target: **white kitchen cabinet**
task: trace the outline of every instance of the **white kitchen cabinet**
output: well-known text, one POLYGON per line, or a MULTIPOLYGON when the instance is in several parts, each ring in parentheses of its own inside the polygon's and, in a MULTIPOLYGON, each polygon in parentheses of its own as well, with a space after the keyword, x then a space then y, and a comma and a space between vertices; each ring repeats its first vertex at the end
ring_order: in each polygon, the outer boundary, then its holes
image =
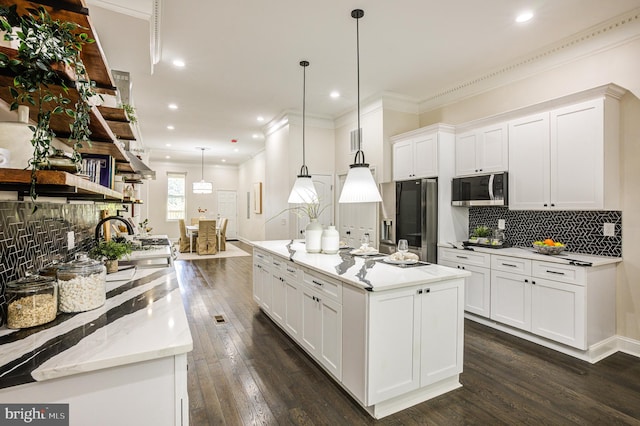
POLYGON ((370 405, 396 397, 456 375, 462 372, 463 354, 463 323, 462 312, 464 308, 462 279, 432 286, 413 287, 389 293, 372 293, 370 298, 369 355, 369 387, 367 400, 370 405))
POLYGON ((507 171, 509 167, 508 158, 508 150, 507 127, 507 123, 500 123, 493 125, 484 127, 464 132, 456 135, 455 164, 456 175, 460 176, 478 174, 485 174, 497 172, 507 171))
POLYGON ((438 253, 438 264, 464 270, 470 272, 471 276, 465 279, 464 304, 464 310, 468 312, 488 318, 490 317, 491 295, 491 255, 484 253, 469 252, 453 249, 448 249, 440 247, 438 253))
POLYGON ((436 130, 404 139, 398 140, 393 144, 393 177, 394 181, 433 177, 438 176, 438 134, 436 130))
POLYGON ((340 380, 342 375, 342 326, 341 283, 304 272, 304 282, 301 287, 302 307, 301 343, 330 373, 340 380))
MULTIPOLYGON (((271 292, 271 271, 271 256, 264 253, 256 251, 254 252, 253 295, 254 300, 261 306, 264 306, 265 294, 268 288, 271 292)), ((267 297, 269 301, 267 305, 270 305, 271 296, 267 297)))
POLYGON ((529 331, 531 330, 531 288, 530 284, 531 278, 523 275, 499 271, 491 271, 491 319, 517 328, 529 331))
POLYGON ((299 297, 293 292, 297 292, 298 286, 296 282, 298 278, 298 269, 292 264, 283 260, 273 258, 272 262, 271 279, 272 294, 271 301, 271 313, 274 320, 283 326, 288 326, 296 331, 299 324, 299 297))
POLYGON ((509 124, 509 208, 516 210, 598 210, 619 208, 619 187, 620 179, 618 167, 619 151, 618 101, 606 95, 598 98, 512 120, 509 124))

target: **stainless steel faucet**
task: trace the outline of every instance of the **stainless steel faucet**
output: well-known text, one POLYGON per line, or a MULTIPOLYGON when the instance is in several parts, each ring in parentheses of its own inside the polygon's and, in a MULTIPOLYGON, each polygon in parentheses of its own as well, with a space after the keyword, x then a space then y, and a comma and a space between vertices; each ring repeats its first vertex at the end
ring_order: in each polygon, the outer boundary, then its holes
POLYGON ((124 218, 120 216, 108 216, 99 221, 96 227, 95 232, 95 237, 96 241, 99 241, 100 237, 101 230, 101 226, 106 222, 112 220, 118 220, 124 223, 127 229, 129 235, 133 235, 134 231, 133 227, 129 221, 124 218))

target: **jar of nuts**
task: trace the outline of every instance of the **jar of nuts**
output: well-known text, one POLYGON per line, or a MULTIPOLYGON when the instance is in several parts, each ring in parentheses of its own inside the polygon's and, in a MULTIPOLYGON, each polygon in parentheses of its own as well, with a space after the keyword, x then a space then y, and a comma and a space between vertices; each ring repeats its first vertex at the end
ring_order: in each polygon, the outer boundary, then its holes
POLYGON ((54 277, 45 277, 37 275, 28 275, 26 277, 7 283, 6 291, 7 305, 7 327, 13 329, 18 329, 36 326, 50 322, 56 318, 58 306, 58 294, 56 281, 54 277))
POLYGON ((100 262, 89 258, 86 253, 78 253, 73 261, 60 265, 57 271, 57 276, 59 291, 59 311, 69 313, 86 311, 100 307, 105 303, 106 297, 106 267, 100 262))

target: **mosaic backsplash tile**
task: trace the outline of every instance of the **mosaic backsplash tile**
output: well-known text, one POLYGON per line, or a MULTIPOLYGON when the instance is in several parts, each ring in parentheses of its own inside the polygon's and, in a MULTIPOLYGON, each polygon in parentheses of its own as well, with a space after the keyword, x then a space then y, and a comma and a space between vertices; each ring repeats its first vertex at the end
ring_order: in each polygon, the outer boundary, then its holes
POLYGON ((470 232, 477 226, 484 225, 494 229, 498 227, 498 219, 505 219, 506 223, 505 235, 507 242, 514 246, 530 246, 533 241, 548 238, 563 242, 567 247, 567 251, 596 255, 622 257, 622 213, 618 211, 516 211, 500 207, 474 207, 469 209, 469 222, 470 232), (615 225, 615 236, 609 237, 603 235, 603 223, 611 223, 615 225))
POLYGON ((38 210, 33 214, 33 202, 0 202, 0 325, 4 324, 6 316, 5 307, 5 287, 7 282, 23 277, 27 271, 36 271, 53 260, 58 259, 65 261, 71 260, 77 252, 90 250, 94 240, 95 227, 99 220, 101 210, 108 209, 113 214, 114 205, 38 203, 38 210), (68 231, 74 231, 75 247, 69 251, 67 244, 67 235, 68 231))

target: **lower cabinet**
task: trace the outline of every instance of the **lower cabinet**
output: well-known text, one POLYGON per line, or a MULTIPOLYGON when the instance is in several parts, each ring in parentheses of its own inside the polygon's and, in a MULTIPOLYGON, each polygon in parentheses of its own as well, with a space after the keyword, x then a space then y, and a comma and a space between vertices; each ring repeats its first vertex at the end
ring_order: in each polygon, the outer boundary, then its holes
POLYGON ((371 405, 409 392, 461 373, 463 364, 463 280, 458 280, 431 286, 412 287, 388 293, 372 293, 370 297, 369 332, 369 391, 367 401, 371 405))
POLYGON ((518 328, 531 331, 531 277, 506 272, 494 271, 491 275, 491 319, 518 328))
POLYGON ((461 250, 440 248, 438 254, 438 264, 445 266, 466 270, 472 274, 465 281, 464 302, 464 310, 483 317, 490 318, 491 300, 491 255, 485 253, 469 252, 461 252, 461 250))

